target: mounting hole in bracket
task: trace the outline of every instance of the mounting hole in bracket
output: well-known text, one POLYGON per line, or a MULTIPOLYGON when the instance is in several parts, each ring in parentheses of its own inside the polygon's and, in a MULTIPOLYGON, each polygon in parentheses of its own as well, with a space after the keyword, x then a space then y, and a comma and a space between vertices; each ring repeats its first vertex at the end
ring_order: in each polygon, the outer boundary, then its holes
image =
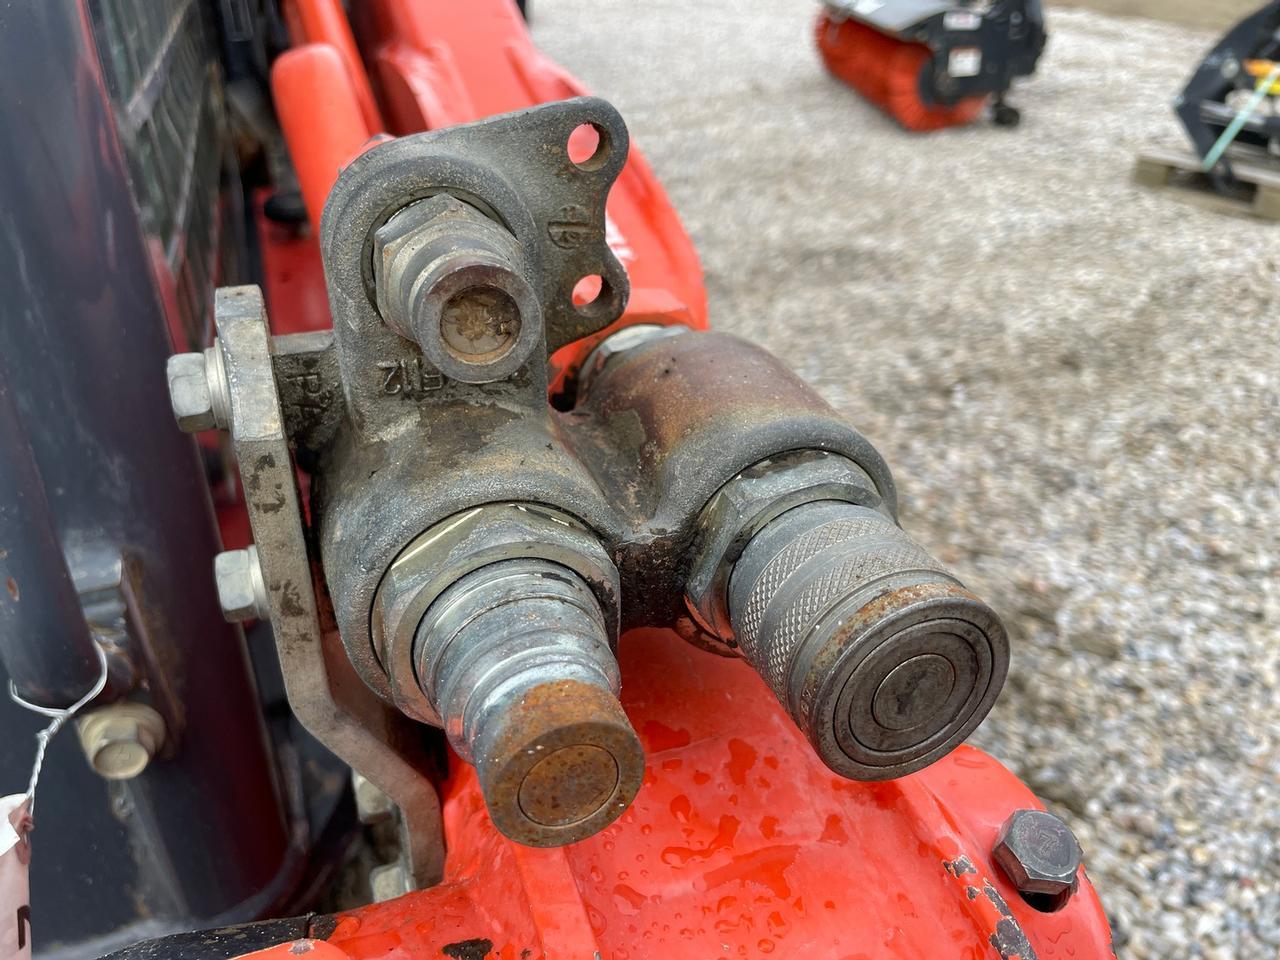
POLYGON ((592 308, 601 305, 608 300, 608 296, 610 292, 608 285, 602 276, 597 274, 589 274, 580 278, 575 285, 572 292, 572 302, 579 313, 588 314, 593 312, 592 308))
POLYGON ((585 122, 575 127, 571 132, 566 143, 567 154, 571 162, 580 169, 586 171, 594 171, 599 169, 606 163, 611 151, 610 139, 606 129, 594 123, 585 122))

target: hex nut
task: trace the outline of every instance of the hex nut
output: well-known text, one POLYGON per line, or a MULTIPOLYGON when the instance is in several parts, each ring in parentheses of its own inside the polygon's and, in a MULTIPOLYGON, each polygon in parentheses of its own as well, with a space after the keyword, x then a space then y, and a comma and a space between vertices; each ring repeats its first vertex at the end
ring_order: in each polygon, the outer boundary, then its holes
POLYGON ((269 603, 256 546, 251 546, 245 549, 229 551, 218 554, 214 561, 215 581, 220 604, 225 618, 230 622, 239 622, 256 617, 266 617, 269 612, 269 603))
POLYGON ((125 701, 113 704, 94 710, 77 721, 79 740, 91 767, 103 778, 111 780, 131 779, 143 772, 163 745, 166 733, 165 721, 159 713, 145 704, 125 701))
POLYGON ((509 503, 484 505, 444 519, 409 543, 389 567, 374 598, 370 627, 375 654, 388 678, 394 703, 412 718, 440 727, 442 718, 423 692, 414 665, 413 649, 416 630, 431 603, 458 579, 488 564, 512 559, 535 558, 558 563, 582 577, 595 594, 605 618, 610 644, 616 644, 620 616, 618 572, 597 537, 569 515, 546 505, 509 503))
POLYGON ((178 425, 184 432, 193 433, 215 428, 212 399, 208 386, 205 357, 203 353, 183 353, 171 356, 167 361, 166 372, 172 407, 178 425))
POLYGON ((369 876, 372 898, 375 904, 395 899, 408 893, 411 889, 407 869, 399 862, 379 866, 371 870, 369 876))
POLYGON ((403 309, 404 303, 396 294, 396 279, 413 267, 422 268, 425 264, 413 262, 422 258, 414 256, 437 228, 447 225, 450 213, 455 218, 463 213, 463 204, 445 193, 409 205, 395 213, 373 235, 373 253, 376 305, 382 320, 397 333, 406 339, 414 340, 415 336, 410 319, 403 309))
POLYGON ((1051 898, 1062 898, 1062 902, 1077 890, 1082 853, 1077 840, 1067 824, 1055 815, 1040 810, 1025 809, 1014 812, 1002 827, 993 850, 993 858, 1017 890, 1024 895, 1040 895, 1051 898))
POLYGON ((200 353, 193 352, 173 355, 167 360, 166 371, 172 408, 179 426, 184 432, 193 433, 211 429, 227 429, 230 423, 228 386, 223 368, 220 345, 215 342, 214 346, 200 353))
POLYGON ((686 603, 694 619, 711 635, 734 646, 733 633, 727 605, 727 586, 732 567, 752 537, 771 521, 794 507, 821 500, 843 501, 880 510, 892 518, 870 476, 854 462, 842 456, 820 450, 803 450, 776 456, 752 466, 721 487, 704 508, 698 524, 699 534, 686 584, 686 603))
POLYGON ((390 820, 395 814, 395 804, 388 795, 357 771, 352 770, 352 785, 358 818, 361 824, 370 825, 390 820))

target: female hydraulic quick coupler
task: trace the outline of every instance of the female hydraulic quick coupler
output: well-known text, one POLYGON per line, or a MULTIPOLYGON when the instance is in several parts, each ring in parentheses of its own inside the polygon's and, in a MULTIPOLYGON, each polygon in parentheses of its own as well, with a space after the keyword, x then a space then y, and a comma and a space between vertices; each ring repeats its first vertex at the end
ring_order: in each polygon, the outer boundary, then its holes
POLYGON ((852 461, 815 450, 783 456, 744 472, 723 488, 704 511, 700 554, 695 561, 689 600, 706 626, 738 649, 762 676, 826 764, 841 775, 858 780, 892 779, 915 771, 941 758, 970 734, 991 710, 1006 677, 1009 654, 1006 634, 996 614, 902 531, 876 498, 866 476, 852 461))

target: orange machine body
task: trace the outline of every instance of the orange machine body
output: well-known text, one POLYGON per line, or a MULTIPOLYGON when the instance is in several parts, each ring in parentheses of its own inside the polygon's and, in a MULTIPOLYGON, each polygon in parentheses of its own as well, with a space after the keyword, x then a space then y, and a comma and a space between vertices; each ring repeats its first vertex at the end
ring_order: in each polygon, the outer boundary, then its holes
POLYGON ((622 639, 623 703, 646 747, 646 781, 632 807, 606 831, 568 848, 532 850, 499 835, 488 819, 472 767, 458 762, 444 791, 447 873, 441 886, 339 916, 321 945, 291 944, 256 954, 286 960, 318 948, 317 960, 405 960, 444 957, 478 960, 704 960, 775 957, 791 960, 1013 960, 1099 960, 1112 957, 1109 931, 1098 897, 1086 879, 1065 909, 1047 915, 1026 904, 992 864, 988 854, 1009 811, 1039 805, 1032 793, 995 760, 967 746, 909 778, 877 784, 843 781, 825 768, 749 666, 697 650, 669 631, 635 631, 622 639))
MULTIPOLYGON (((623 703, 647 750, 646 781, 632 807, 606 831, 565 849, 531 849, 504 839, 489 821, 473 768, 457 761, 443 786, 447 863, 443 884, 318 923, 325 936, 263 951, 282 960, 313 952, 319 960, 402 960, 449 957, 459 960, 697 960, 774 956, 795 960, 1111 958, 1109 929, 1095 891, 1082 876, 1079 893, 1058 913, 1041 913, 1023 901, 992 863, 990 853, 1003 820, 1015 809, 1039 805, 1029 790, 992 758, 966 747, 913 777, 877 784, 848 782, 828 772, 758 677, 744 662, 703 653, 666 630, 638 630, 622 639, 623 703)), ((404 135, 582 93, 581 86, 537 51, 510 0, 371 0, 351 25, 337 0, 294 0, 285 7, 297 47, 277 60, 272 79, 276 105, 313 222, 342 166, 380 134, 404 135)), ((630 274, 633 296, 621 323, 654 322, 706 327, 706 296, 693 246, 644 158, 634 148, 609 200, 610 242, 630 274)), ((315 329, 329 324, 318 251, 312 238, 261 220, 267 297, 276 333, 315 329)), ((581 359, 591 342, 568 347, 553 359, 560 378, 581 359)))

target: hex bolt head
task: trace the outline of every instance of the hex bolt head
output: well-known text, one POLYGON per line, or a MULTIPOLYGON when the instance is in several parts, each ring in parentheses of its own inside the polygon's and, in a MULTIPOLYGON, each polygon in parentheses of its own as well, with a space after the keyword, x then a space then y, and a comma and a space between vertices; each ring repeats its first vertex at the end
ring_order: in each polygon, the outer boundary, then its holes
POLYGON ((369 877, 373 902, 380 903, 395 899, 406 894, 411 889, 407 872, 401 863, 397 862, 379 866, 371 870, 369 877))
POLYGON ((255 617, 265 617, 270 610, 256 546, 241 550, 227 551, 216 555, 214 562, 215 579, 219 600, 224 616, 229 622, 239 622, 255 617))
POLYGON ((184 432, 193 433, 216 428, 227 429, 230 423, 228 386, 223 368, 220 347, 215 342, 215 346, 201 353, 184 353, 171 356, 165 366, 172 407, 179 426, 184 432))
POLYGON ((395 814, 395 805, 388 795, 357 771, 352 770, 352 786, 359 821, 363 824, 370 825, 390 820, 395 814))
POLYGON ((1056 900, 1053 908, 1060 907, 1076 891, 1082 858, 1080 846, 1067 824, 1055 815, 1040 810, 1025 809, 1014 812, 1003 826, 993 849, 993 859, 1023 896, 1038 895, 1056 900))
POLYGON ((184 432, 193 433, 215 428, 212 398, 208 386, 204 353, 184 353, 171 356, 168 360, 166 369, 172 407, 179 426, 184 432))
POLYGON ((138 776, 149 764, 163 744, 166 732, 165 719, 156 711, 143 703, 121 702, 96 709, 77 721, 80 742, 91 767, 104 779, 123 780, 138 776))

